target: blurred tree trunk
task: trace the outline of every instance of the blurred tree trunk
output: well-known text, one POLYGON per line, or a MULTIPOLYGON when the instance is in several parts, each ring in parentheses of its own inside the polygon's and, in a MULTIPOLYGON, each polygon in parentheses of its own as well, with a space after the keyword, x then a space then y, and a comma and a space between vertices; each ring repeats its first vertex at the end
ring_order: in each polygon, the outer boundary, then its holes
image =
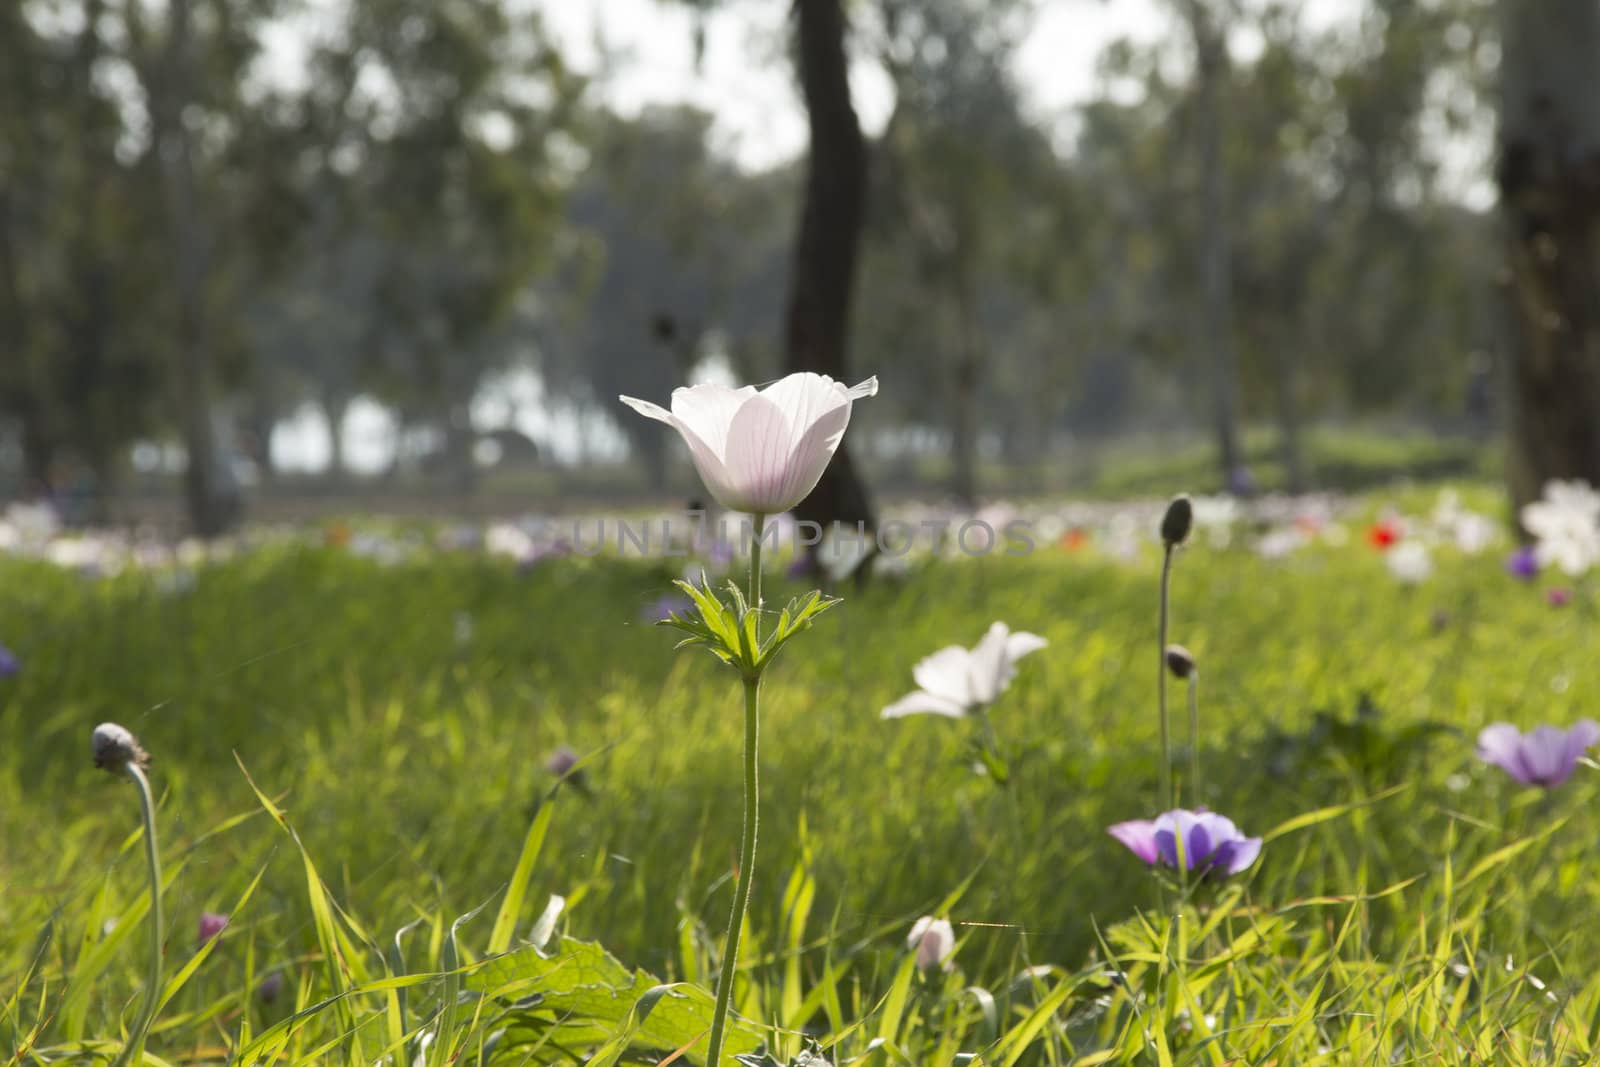
POLYGON ((1223 150, 1221 85, 1227 76, 1229 64, 1224 27, 1216 25, 1202 0, 1189 0, 1187 13, 1196 51, 1196 131, 1202 176, 1202 207, 1204 219, 1201 254, 1203 336, 1211 370, 1214 426, 1224 487, 1235 485, 1242 459, 1238 441, 1238 384, 1233 332, 1231 237, 1228 207, 1230 192, 1223 150))
POLYGON ((1285 338, 1283 342, 1273 346, 1276 368, 1275 381, 1276 403, 1279 427, 1278 440, 1280 457, 1286 480, 1286 487, 1290 493, 1303 493, 1307 487, 1301 440, 1301 417, 1298 400, 1299 370, 1299 350, 1295 338, 1285 338))
POLYGON ((228 519, 216 486, 217 460, 211 409, 211 365, 205 308, 206 250, 201 207, 197 195, 191 140, 183 114, 191 95, 191 0, 169 0, 165 58, 158 76, 159 91, 152 112, 154 144, 160 162, 174 264, 177 311, 177 348, 179 363, 179 401, 183 437, 187 453, 184 486, 191 527, 195 535, 208 539, 222 533, 228 519))
POLYGON ((978 492, 977 458, 978 448, 978 389, 980 377, 980 332, 978 328, 973 291, 975 284, 965 267, 967 260, 958 270, 955 282, 955 308, 957 319, 957 354, 953 377, 954 391, 951 428, 952 492, 958 504, 968 508, 976 508, 978 492))
POLYGON ((1600 485, 1600 66, 1600 5, 1591 0, 1501 0, 1503 46, 1498 180, 1504 221, 1510 294, 1509 327, 1512 449, 1508 472, 1513 501, 1519 505, 1538 496, 1546 479, 1579 478, 1600 485))
MULTIPOLYGON (((845 45, 847 26, 841 0, 795 0, 793 10, 797 35, 795 53, 810 132, 804 196, 789 293, 786 328, 787 368, 790 372, 811 371, 845 381, 848 376, 847 347, 851 306, 864 211, 866 149, 850 93, 845 45)), ((813 493, 794 510, 798 518, 824 524, 865 522, 870 529, 875 522, 872 506, 846 444, 840 448, 813 493)))
POLYGON ((329 455, 327 475, 330 481, 337 481, 343 478, 346 471, 346 461, 343 437, 343 428, 350 401, 348 395, 335 389, 324 388, 320 400, 320 406, 329 439, 329 455))

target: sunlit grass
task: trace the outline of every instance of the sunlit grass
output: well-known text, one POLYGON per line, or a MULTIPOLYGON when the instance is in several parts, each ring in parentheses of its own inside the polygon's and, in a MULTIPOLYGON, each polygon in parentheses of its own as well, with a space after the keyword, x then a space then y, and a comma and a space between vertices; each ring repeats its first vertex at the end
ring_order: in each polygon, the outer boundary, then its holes
MULTIPOLYGON (((1591 1063, 1600 1013, 1596 775, 1588 766, 1552 795, 1523 790, 1472 757, 1472 737, 1489 720, 1566 723, 1596 710, 1594 589, 1561 610, 1504 574, 1498 558, 1439 553, 1437 575, 1418 589, 1398 585, 1359 539, 1268 562, 1241 550, 1186 549, 1175 574, 1172 633, 1203 665, 1205 803, 1269 839, 1259 864, 1229 884, 1195 888, 1181 924, 1162 917, 1156 879, 1103 828, 1156 812, 1155 552, 1136 565, 1065 552, 939 565, 847 596, 767 678, 762 853, 736 1003, 756 1040, 797 1056, 804 1030, 843 1058, 927 1065, 977 1052, 985 1063, 1591 1063), (995 618, 1048 637, 990 713, 1011 765, 1006 790, 972 771, 967 724, 925 717, 884 723, 876 712, 911 688, 910 665, 943 644, 972 644, 995 618), (956 971, 916 973, 903 938, 917 915, 944 913, 957 924, 956 971)), ((545 1063, 600 1049, 654 1063, 697 1035, 706 996, 681 986, 636 1003, 659 979, 710 988, 731 888, 739 799, 738 679, 637 618, 673 572, 637 562, 552 561, 527 570, 467 555, 386 567, 330 549, 279 548, 206 569, 190 593, 138 573, 98 582, 42 565, 0 561, 0 637, 25 665, 0 691, 0 1048, 36 1063, 78 1048, 108 1057, 137 1015, 144 978, 141 842, 132 790, 91 768, 88 731, 107 718, 128 724, 152 753, 168 884, 167 1001, 148 1045, 165 1062, 243 1058, 263 1062, 412 1062, 424 1031, 466 1057, 545 1063), (543 764, 560 743, 583 754, 587 794, 559 787, 543 764), (219 942, 197 943, 202 910, 234 916, 219 942), (548 959, 522 946, 542 924, 548 959), (283 978, 271 1003, 256 992, 271 973, 283 978), (566 898, 550 928, 550 895, 566 898)))

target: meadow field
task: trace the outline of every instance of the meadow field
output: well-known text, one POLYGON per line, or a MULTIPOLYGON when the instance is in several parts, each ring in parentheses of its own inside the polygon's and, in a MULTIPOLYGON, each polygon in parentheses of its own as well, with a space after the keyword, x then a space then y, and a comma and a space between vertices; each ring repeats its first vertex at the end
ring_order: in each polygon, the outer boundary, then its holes
MULTIPOLYGON (((1600 711, 1593 578, 1507 573, 1513 546, 1498 495, 1469 483, 1451 503, 1433 486, 1253 512, 1195 531, 1173 566, 1171 633, 1198 661, 1200 787, 1182 781, 1184 807, 1214 809, 1264 841, 1258 861, 1230 878, 1156 874, 1106 829, 1158 813, 1158 499, 1071 513, 1024 558, 923 558, 829 587, 844 600, 783 651, 762 690, 762 832, 730 1050, 767 1064, 1580 1064, 1600 1061, 1600 778, 1587 760, 1558 788, 1525 787, 1474 751, 1488 723, 1568 726, 1600 711), (973 646, 997 619, 1049 642, 1017 663, 1015 679, 982 720, 879 714, 914 688, 912 666, 945 645, 973 646), (956 941, 930 961, 907 936, 920 916, 949 919, 956 941)), ((652 623, 686 561, 550 555, 515 560, 431 528, 355 524, 267 538, 222 557, 103 568, 88 554, 0 555, 0 641, 16 662, 0 683, 0 1050, 17 1063, 102 1062, 118 1055, 147 981, 148 895, 135 790, 92 766, 89 733, 107 719, 130 727, 151 755, 165 884, 164 999, 144 1054, 146 1063, 698 1063, 737 864, 742 723, 736 674, 652 623)), ((769 604, 811 588, 776 560, 767 570, 769 604)), ((1184 685, 1170 685, 1180 769, 1188 762, 1184 685)))

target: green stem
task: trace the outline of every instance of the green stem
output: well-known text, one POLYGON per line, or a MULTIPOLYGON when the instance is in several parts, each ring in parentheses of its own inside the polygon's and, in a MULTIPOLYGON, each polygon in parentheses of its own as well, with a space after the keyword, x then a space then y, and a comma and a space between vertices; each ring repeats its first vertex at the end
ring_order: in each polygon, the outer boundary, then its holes
POLYGON ((129 761, 124 769, 136 785, 141 803, 151 898, 150 923, 151 939, 149 971, 141 1012, 134 1028, 112 1066, 120 1067, 132 1058, 142 1059, 144 1042, 157 1010, 162 992, 162 957, 164 930, 161 896, 161 875, 153 796, 148 779, 136 762, 129 761))
POLYGON ((1171 742, 1167 701, 1167 671, 1166 654, 1169 612, 1169 590, 1173 551, 1172 545, 1166 545, 1164 551, 1160 588, 1158 659, 1158 700, 1160 743, 1162 752, 1159 780, 1162 810, 1167 811, 1175 808, 1172 780, 1171 742))
MULTIPOLYGON (((706 1061, 708 1067, 719 1067, 725 1038, 726 1021, 736 977, 739 947, 753 881, 759 817, 758 749, 760 673, 745 677, 744 812, 738 875, 717 990, 706 1061)), ((761 596, 761 541, 765 516, 757 515, 754 522, 754 538, 752 542, 749 601, 750 610, 759 612, 761 596)), ((757 636, 759 640, 759 617, 757 613, 757 636)))
POLYGON ((1197 806, 1200 802, 1200 782, 1198 688, 1198 668, 1191 668, 1187 682, 1189 725, 1189 778, 1186 789, 1188 796, 1187 802, 1192 806, 1197 806))

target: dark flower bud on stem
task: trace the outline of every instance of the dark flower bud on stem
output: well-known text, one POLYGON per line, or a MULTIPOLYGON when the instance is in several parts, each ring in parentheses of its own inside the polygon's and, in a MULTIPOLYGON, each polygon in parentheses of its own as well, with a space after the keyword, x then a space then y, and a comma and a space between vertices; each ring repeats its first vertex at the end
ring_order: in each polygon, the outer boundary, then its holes
POLYGON ((1165 659, 1168 669, 1176 678, 1187 679, 1196 669, 1196 662, 1193 656, 1184 646, 1177 644, 1168 644, 1165 650, 1165 659))
POLYGON ((1180 494, 1170 502, 1163 517, 1160 528, 1162 540, 1168 548, 1174 547, 1184 542, 1188 537, 1192 527, 1193 517, 1193 507, 1190 497, 1186 494, 1180 494))

